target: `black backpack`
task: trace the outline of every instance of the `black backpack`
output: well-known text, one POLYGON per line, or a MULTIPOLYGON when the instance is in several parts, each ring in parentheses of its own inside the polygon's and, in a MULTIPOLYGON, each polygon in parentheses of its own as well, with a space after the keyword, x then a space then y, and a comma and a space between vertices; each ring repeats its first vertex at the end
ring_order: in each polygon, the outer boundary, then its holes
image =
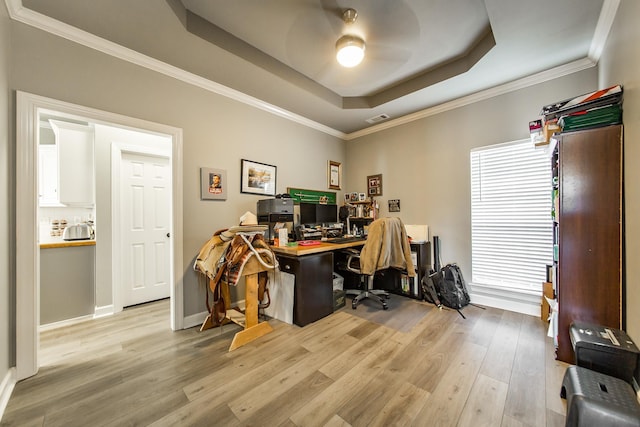
POLYGON ((439 298, 437 290, 435 286, 433 276, 440 273, 431 273, 433 274, 423 276, 422 281, 421 279, 422 295, 424 300, 433 304, 440 308, 442 304, 439 298))
POLYGON ((438 271, 423 279, 422 284, 423 296, 426 300, 439 306, 441 304, 452 309, 459 310, 470 303, 470 299, 462 272, 456 264, 448 264, 438 271))

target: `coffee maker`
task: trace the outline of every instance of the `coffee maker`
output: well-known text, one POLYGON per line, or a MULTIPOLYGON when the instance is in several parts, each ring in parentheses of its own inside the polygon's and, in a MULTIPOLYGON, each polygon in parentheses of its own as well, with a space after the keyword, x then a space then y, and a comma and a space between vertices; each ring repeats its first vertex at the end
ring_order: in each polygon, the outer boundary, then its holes
POLYGON ((257 216, 259 225, 267 225, 267 229, 265 237, 272 244, 277 233, 276 228, 286 228, 288 236, 291 241, 295 240, 294 231, 294 206, 293 199, 282 197, 284 198, 263 199, 257 201, 257 216))

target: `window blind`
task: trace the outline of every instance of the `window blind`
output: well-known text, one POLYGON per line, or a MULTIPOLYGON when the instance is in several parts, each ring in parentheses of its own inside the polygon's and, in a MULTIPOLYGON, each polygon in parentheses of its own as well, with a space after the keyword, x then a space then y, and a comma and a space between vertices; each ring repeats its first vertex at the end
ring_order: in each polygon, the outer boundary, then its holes
POLYGON ((471 196, 472 258, 472 283, 515 290, 540 290, 546 278, 546 265, 552 263, 551 181, 551 161, 545 150, 536 149, 529 140, 495 145, 471 151, 471 196))

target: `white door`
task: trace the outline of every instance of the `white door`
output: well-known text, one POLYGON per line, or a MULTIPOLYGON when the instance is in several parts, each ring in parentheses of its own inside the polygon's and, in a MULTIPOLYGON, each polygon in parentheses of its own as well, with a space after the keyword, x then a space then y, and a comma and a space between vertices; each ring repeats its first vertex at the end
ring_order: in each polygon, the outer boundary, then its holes
POLYGON ((132 153, 123 152, 121 166, 121 228, 122 232, 121 275, 122 303, 124 307, 168 297, 170 296, 170 241, 171 181, 169 159, 132 153))

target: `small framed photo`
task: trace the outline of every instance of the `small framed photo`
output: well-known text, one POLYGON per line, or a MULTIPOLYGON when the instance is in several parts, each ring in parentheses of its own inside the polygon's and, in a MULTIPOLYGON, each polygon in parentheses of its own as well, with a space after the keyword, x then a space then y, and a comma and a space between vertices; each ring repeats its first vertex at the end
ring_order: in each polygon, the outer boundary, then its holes
POLYGON ((345 203, 349 203, 350 202, 351 194, 349 193, 345 193, 344 196, 344 201, 345 203))
POLYGON ((341 177, 342 173, 341 168, 341 163, 333 161, 328 161, 328 170, 327 174, 328 178, 328 188, 335 190, 341 190, 341 177))
POLYGON ((400 212, 400 200, 398 199, 393 199, 388 201, 388 211, 391 212, 400 212))
POLYGON ((358 200, 362 202, 362 201, 366 201, 366 199, 367 195, 364 193, 359 193, 358 198, 358 200))
POLYGON ((264 195, 276 195, 276 174, 277 170, 276 166, 266 164, 248 160, 242 158, 241 163, 241 193, 264 195))
POLYGON ((382 174, 367 176, 367 184, 368 192, 369 196, 382 196, 382 174))
POLYGON ((353 202, 357 202, 359 198, 359 196, 357 192, 354 192, 350 194, 350 201, 353 202))
POLYGON ((200 168, 201 188, 201 200, 227 200, 227 188, 228 188, 226 176, 226 170, 210 168, 206 168, 200 168))

